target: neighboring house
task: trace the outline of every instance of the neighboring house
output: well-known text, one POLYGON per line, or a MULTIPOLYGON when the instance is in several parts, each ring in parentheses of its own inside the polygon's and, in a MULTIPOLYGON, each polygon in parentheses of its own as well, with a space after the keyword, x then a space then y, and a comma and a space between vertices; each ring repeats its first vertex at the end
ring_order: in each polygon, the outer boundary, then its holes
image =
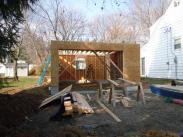
POLYGON ((158 78, 179 79, 183 79, 183 26, 183 0, 172 0, 172 2, 164 15, 158 19, 156 23, 152 26, 150 28, 150 39, 148 43, 141 48, 141 76, 147 77, 158 78))
MULTIPOLYGON (((2 64, 1 62, 0 65, 0 77, 14 77, 14 63, 11 62, 13 61, 10 61, 6 60, 6 63, 2 64)), ((18 63, 17 70, 17 75, 20 76, 28 76, 29 67, 27 63, 26 62, 22 60, 18 60, 17 63, 18 63)))

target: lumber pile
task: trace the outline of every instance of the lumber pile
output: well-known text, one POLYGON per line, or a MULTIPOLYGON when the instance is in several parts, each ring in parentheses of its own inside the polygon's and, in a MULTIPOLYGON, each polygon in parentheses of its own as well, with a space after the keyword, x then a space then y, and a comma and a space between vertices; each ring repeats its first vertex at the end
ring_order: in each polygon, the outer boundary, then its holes
POLYGON ((39 107, 40 108, 47 105, 48 104, 57 99, 64 95, 66 92, 70 92, 72 87, 72 85, 71 85, 67 87, 66 88, 59 92, 54 95, 50 96, 50 97, 45 99, 45 101, 44 99, 39 107))
POLYGON ((69 97, 64 97, 64 103, 65 111, 63 115, 64 116, 73 115, 73 107, 71 99, 71 97, 67 96, 69 97))
MULTIPOLYGON (((50 97, 42 101, 41 105, 38 107, 41 108, 52 104, 50 103, 56 100, 60 99, 60 103, 59 101, 58 103, 60 106, 59 110, 50 118, 52 119, 57 119, 58 117, 67 116, 74 116, 72 115, 76 112, 80 114, 87 114, 94 113, 93 109, 91 107, 86 100, 84 96, 79 93, 75 92, 71 92, 72 84, 61 91, 50 97)), ((91 99, 91 98, 88 94, 88 98, 91 99)))
POLYGON ((75 111, 76 111, 81 114, 84 113, 82 114, 87 114, 94 113, 93 109, 91 107, 86 100, 84 96, 79 93, 75 92, 72 92, 73 99, 74 97, 75 99, 74 105, 75 111))

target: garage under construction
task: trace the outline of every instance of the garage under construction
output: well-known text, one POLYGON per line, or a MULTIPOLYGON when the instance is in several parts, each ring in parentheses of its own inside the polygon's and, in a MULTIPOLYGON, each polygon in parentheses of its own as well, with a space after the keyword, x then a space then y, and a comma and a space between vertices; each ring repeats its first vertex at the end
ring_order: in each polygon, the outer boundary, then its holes
POLYGON ((63 81, 75 81, 79 83, 84 83, 96 81, 101 81, 109 79, 113 79, 114 80, 118 78, 122 78, 129 81, 138 82, 140 81, 140 49, 139 45, 135 44, 128 44, 124 43, 116 44, 89 42, 71 42, 55 41, 51 41, 51 55, 52 59, 51 64, 51 90, 53 94, 59 91, 59 83, 63 81))

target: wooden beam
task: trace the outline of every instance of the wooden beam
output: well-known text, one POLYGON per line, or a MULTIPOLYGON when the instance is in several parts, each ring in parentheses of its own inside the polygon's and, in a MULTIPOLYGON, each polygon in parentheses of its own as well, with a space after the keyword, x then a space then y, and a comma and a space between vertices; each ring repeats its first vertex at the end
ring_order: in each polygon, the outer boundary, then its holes
POLYGON ((98 100, 97 99, 97 103, 110 115, 116 122, 120 122, 122 121, 118 118, 120 117, 118 117, 110 110, 102 103, 98 100))
POLYGON ((93 52, 93 50, 98 51, 120 51, 124 50, 125 47, 129 46, 134 47, 139 46, 140 48, 140 45, 136 44, 119 43, 98 43, 94 42, 96 43, 90 42, 74 42, 68 41, 70 42, 62 41, 51 41, 51 45, 54 46, 55 46, 55 49, 56 47, 58 51, 59 49, 66 50, 88 50, 88 46, 93 52))
POLYGON ((92 52, 88 51, 87 50, 87 54, 90 54, 92 52))
POLYGON ((55 87, 59 87, 59 59, 58 50, 56 50, 54 46, 51 46, 51 69, 52 67, 51 72, 51 86, 55 87))
POLYGON ((87 94, 87 97, 90 102, 91 100, 91 98, 89 94, 87 94))
POLYGON ((117 87, 118 87, 120 86, 121 85, 116 82, 110 79, 107 79, 111 84, 116 86, 117 87))
POLYGON ((110 55, 116 53, 113 51, 109 53, 110 55))
POLYGON ((120 80, 128 83, 134 85, 139 85, 137 83, 127 80, 126 80, 122 78, 117 78, 120 80))
POLYGON ((83 113, 88 114, 94 113, 93 109, 91 107, 85 99, 85 97, 79 93, 75 92, 72 92, 72 94, 74 97, 75 99, 76 97, 77 102, 77 106, 79 113, 83 113))

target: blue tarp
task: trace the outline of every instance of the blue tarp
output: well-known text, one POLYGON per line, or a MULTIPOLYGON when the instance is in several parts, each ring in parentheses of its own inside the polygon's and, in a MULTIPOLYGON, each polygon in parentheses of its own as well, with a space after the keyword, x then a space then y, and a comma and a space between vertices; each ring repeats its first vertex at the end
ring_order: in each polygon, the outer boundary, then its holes
POLYGON ((151 86, 150 87, 150 88, 152 92, 153 93, 161 96, 174 98, 175 99, 183 99, 183 93, 174 91, 170 89, 166 89, 159 87, 157 87, 153 85, 151 86))

